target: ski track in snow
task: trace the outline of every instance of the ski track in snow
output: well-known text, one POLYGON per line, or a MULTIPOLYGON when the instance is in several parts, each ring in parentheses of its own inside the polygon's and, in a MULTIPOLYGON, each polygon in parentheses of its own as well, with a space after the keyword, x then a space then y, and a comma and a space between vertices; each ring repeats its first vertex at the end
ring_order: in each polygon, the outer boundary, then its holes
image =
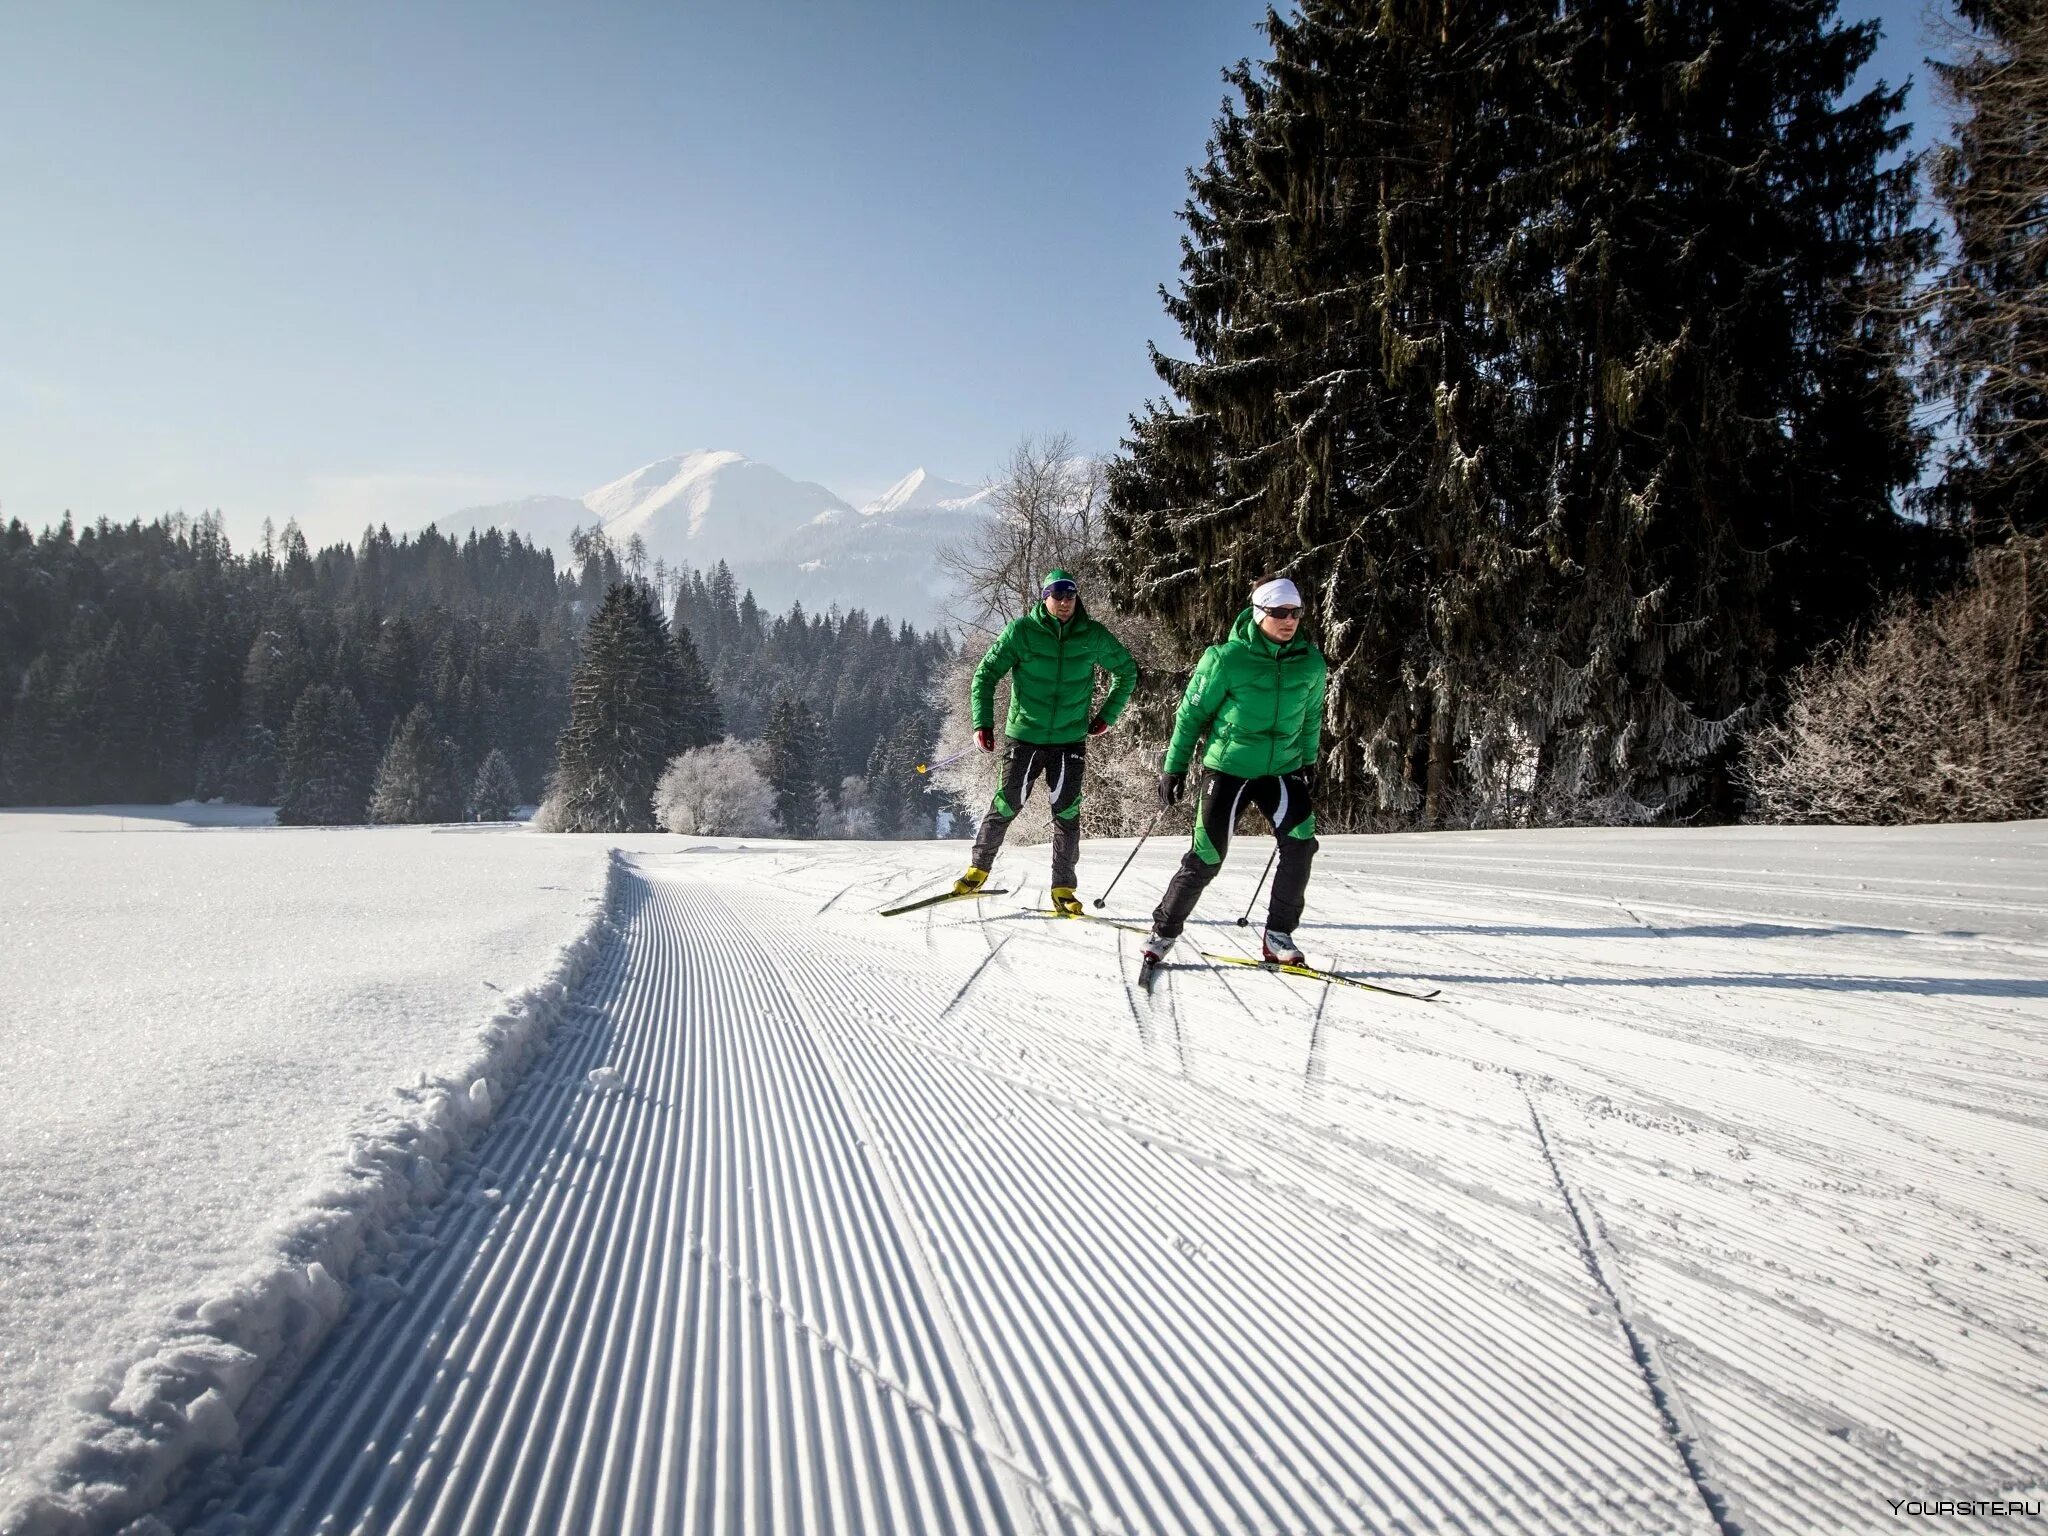
MULTIPOLYGON (((1325 856, 1302 935, 1332 968, 1446 989, 1430 1005, 1219 966, 1176 966, 1139 994, 1134 938, 1110 926, 1035 917, 1034 852, 1009 854, 1010 896, 879 920, 868 910, 935 882, 953 849, 908 856, 854 894, 859 851, 743 863, 681 853, 634 860, 611 948, 441 1207, 411 1234, 408 1263, 370 1288, 270 1419, 165 1512, 200 1533, 362 1531, 1854 1532, 1889 1522, 1888 1498, 2040 1497, 2048 1484, 2048 1015, 2041 885, 1990 888, 1970 912, 2010 916, 1991 939, 1916 922, 1960 883, 1670 877, 1587 859, 1571 892, 1499 880, 1477 855, 1438 878, 1379 839, 1325 856)), ((1190 936, 1214 949, 1255 945, 1223 888, 1190 936)))

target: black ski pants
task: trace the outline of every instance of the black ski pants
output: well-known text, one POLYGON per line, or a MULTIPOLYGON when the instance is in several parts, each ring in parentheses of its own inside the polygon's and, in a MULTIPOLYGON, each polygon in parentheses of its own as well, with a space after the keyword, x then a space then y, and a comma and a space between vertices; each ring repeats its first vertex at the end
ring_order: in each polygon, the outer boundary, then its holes
POLYGON ((1086 751, 1085 743, 1040 746, 1012 740, 1008 745, 1003 780, 981 824, 972 849, 971 865, 988 870, 1036 780, 1045 780, 1052 814, 1052 886, 1075 886, 1079 843, 1079 824, 1086 751))
POLYGON ((1192 843, 1153 916, 1154 931, 1163 937, 1178 937, 1201 895, 1220 870, 1239 811, 1247 799, 1266 814, 1280 846, 1271 888, 1266 927, 1290 934, 1301 918, 1312 861, 1318 848, 1311 791, 1297 773, 1248 779, 1215 771, 1206 778, 1198 804, 1192 843))

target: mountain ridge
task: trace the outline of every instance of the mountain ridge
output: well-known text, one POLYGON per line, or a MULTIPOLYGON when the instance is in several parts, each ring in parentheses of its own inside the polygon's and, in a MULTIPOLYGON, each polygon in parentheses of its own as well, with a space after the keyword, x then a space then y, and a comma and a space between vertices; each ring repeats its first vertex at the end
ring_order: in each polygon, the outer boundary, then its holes
POLYGON ((636 536, 646 559, 707 570, 723 560, 764 606, 776 611, 799 599, 811 608, 860 606, 928 626, 944 619, 947 588, 935 558, 938 547, 958 537, 990 510, 995 487, 945 479, 920 465, 860 508, 816 481, 797 481, 773 466, 727 449, 698 449, 658 459, 574 498, 545 494, 460 510, 435 523, 454 538, 493 526, 551 549, 563 566, 572 561, 571 531, 599 527, 622 552, 636 536))

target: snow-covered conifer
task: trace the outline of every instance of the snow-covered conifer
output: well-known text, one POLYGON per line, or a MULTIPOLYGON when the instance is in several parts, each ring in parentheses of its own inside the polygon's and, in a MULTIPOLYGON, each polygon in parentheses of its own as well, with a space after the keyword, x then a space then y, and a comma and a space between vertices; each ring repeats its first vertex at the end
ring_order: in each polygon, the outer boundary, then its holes
POLYGON ((352 692, 317 683, 306 689, 294 710, 284 743, 281 795, 278 817, 280 824, 339 825, 363 821, 370 784, 370 746, 367 724, 352 692))
POLYGON ((818 786, 818 762, 821 731, 817 717, 801 699, 785 698, 776 703, 763 739, 766 752, 766 774, 775 794, 778 819, 786 835, 799 838, 813 836, 817 817, 815 797, 818 786))
POLYGON ((462 807, 453 744, 440 734, 430 710, 423 704, 414 707, 393 735, 380 764, 369 806, 369 820, 380 825, 449 822, 460 818, 462 807))
POLYGON ((557 768, 549 791, 550 823, 562 830, 611 832, 653 830, 652 796, 657 782, 680 742, 683 678, 666 620, 656 611, 646 590, 634 583, 614 582, 591 621, 572 683, 569 721, 559 738, 557 768))
POLYGON ((670 625, 679 673, 679 704, 681 715, 678 731, 679 746, 685 749, 710 745, 724 737, 724 721, 717 696, 689 629, 678 619, 670 625))
POLYGON ((501 750, 493 748, 485 758, 477 774, 469 799, 469 809, 471 816, 480 821, 501 821, 509 819, 520 802, 519 788, 510 762, 501 750))
POLYGON ((36 656, 23 678, 0 763, 0 781, 4 781, 4 797, 13 804, 51 804, 60 791, 65 757, 58 703, 58 666, 47 653, 36 656))

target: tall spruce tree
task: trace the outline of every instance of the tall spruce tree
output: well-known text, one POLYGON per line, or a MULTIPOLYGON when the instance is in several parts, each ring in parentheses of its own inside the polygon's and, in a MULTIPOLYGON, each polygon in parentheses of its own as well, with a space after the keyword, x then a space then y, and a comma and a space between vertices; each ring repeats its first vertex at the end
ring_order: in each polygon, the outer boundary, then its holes
POLYGON ((280 734, 287 728, 297 704, 313 675, 295 614, 282 604, 270 613, 249 643, 240 691, 246 720, 280 734))
POLYGON ((431 712, 423 704, 414 706, 394 733, 380 763, 369 802, 369 821, 384 825, 452 822, 461 819, 464 799, 460 785, 454 744, 442 735, 431 712))
POLYGON ((61 716, 59 667, 47 652, 37 656, 25 671, 10 724, 4 755, 0 755, 0 777, 8 800, 15 804, 57 804, 64 791, 66 757, 61 716))
POLYGON ((1911 165, 1884 165, 1905 134, 1895 120, 1903 93, 1878 87, 1850 99, 1848 85, 1875 45, 1876 25, 1840 25, 1834 0, 1722 0, 1674 8, 1624 0, 1573 0, 1554 30, 1553 55, 1567 61, 1546 116, 1560 128, 1547 161, 1529 173, 1532 255, 1554 278, 1546 336, 1556 364, 1535 380, 1539 430, 1552 446, 1546 481, 1555 498, 1543 531, 1557 578, 1537 632, 1545 675, 1530 700, 1541 790, 1567 815, 1584 806, 1605 819, 1639 818, 1699 803, 1738 723, 1775 676, 1867 611, 1900 576, 1904 541, 1891 498, 1915 477, 1922 446, 1910 428, 1895 298, 1924 255, 1926 235, 1910 226, 1911 165))
POLYGON ((1956 441, 1931 505, 1942 518, 1980 543, 2048 531, 2048 0, 1957 0, 1957 11, 1972 30, 1954 56, 1936 63, 1938 80, 1955 107, 1955 137, 1933 152, 1931 183, 1954 229, 1952 254, 1923 297, 1931 351, 1927 382, 1930 395, 1948 405, 1957 426, 1956 441))
POLYGON ((558 742, 557 765, 550 793, 560 830, 610 832, 655 830, 652 793, 670 758, 682 748, 685 679, 667 625, 644 586, 617 581, 607 589, 586 633, 583 653, 572 678, 569 720, 558 742))
POLYGON ((1772 671, 1861 613, 1896 574, 1902 544, 1889 502, 1918 464, 1896 338, 1882 302, 1910 273, 1925 238, 1906 226, 1910 169, 1883 168, 1899 141, 1896 92, 1844 95, 1874 33, 1834 23, 1834 0, 1563 0, 1559 6, 1307 0, 1292 18, 1266 20, 1272 58, 1228 73, 1236 91, 1192 180, 1180 285, 1165 297, 1194 354, 1154 362, 1174 398, 1140 414, 1110 480, 1124 600, 1158 614, 1189 648, 1219 634, 1259 575, 1294 575, 1332 662, 1327 789, 1336 809, 1438 818, 1483 814, 1486 796, 1531 778, 1553 814, 1635 818, 1691 803, 1735 722, 1772 671))
POLYGON ((1123 600, 1159 614, 1189 648, 1219 638, 1262 576, 1292 574, 1311 601, 1313 632, 1333 662, 1325 794, 1342 810, 1378 806, 1435 820, 1452 794, 1453 750, 1476 696, 1491 693, 1514 654, 1511 625, 1530 560, 1530 536, 1511 495, 1530 480, 1526 446, 1513 429, 1518 378, 1485 278, 1513 214, 1497 194, 1513 148, 1505 81, 1526 45, 1515 4, 1307 4, 1291 19, 1267 15, 1271 59, 1226 73, 1240 100, 1226 104, 1186 205, 1181 284, 1165 301, 1195 351, 1192 360, 1153 354, 1157 371, 1181 404, 1155 403, 1134 421, 1127 454, 1112 467, 1109 528, 1124 550, 1123 600))
POLYGON ((682 603, 680 597, 670 626, 679 674, 680 749, 691 749, 710 745, 722 739, 725 735, 723 716, 712 682, 689 629, 682 619, 682 603))
POLYGON ((145 635, 135 659, 135 683, 131 693, 135 716, 135 757, 131 768, 133 793, 142 801, 169 801, 185 793, 191 782, 191 717, 188 686, 169 634, 161 624, 153 624, 145 635))
POLYGON ((817 717, 801 699, 783 697, 774 704, 764 736, 766 776, 775 795, 778 818, 785 835, 796 838, 810 837, 816 830, 822 731, 817 717))
POLYGON ((502 821, 510 819, 520 802, 519 787, 511 765, 503 751, 494 748, 485 757, 478 771, 469 796, 468 808, 472 817, 481 821, 502 821))
POLYGON ((368 725, 352 692, 322 684, 309 685, 294 708, 282 748, 280 823, 290 825, 345 825, 363 822, 370 789, 372 760, 368 725))

